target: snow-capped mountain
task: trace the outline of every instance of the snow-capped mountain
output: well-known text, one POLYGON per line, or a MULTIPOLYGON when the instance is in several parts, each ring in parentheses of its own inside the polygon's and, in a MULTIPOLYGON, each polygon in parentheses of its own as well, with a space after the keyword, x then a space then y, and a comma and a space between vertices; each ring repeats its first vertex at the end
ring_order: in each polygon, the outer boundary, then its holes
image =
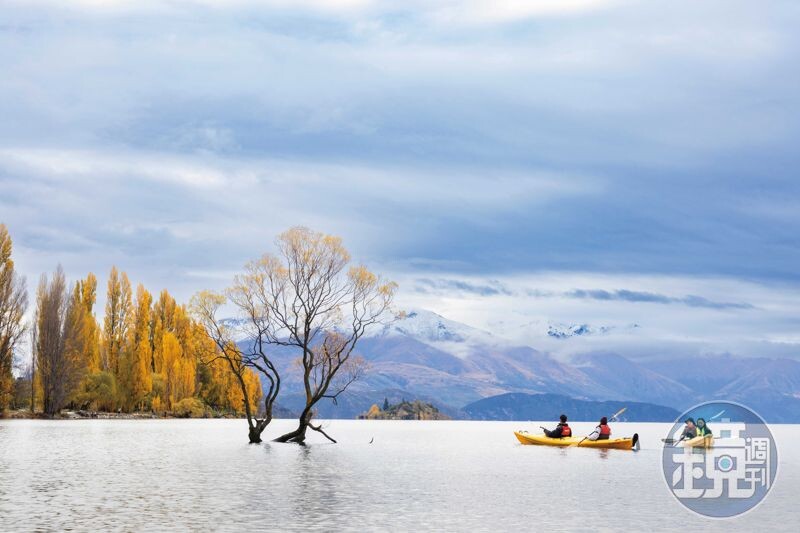
POLYGON ((641 327, 637 324, 632 324, 624 326, 614 326, 604 325, 596 326, 585 323, 575 324, 551 323, 547 325, 547 336, 557 339, 567 339, 573 337, 580 337, 604 335, 616 331, 628 331, 641 327))
POLYGON ((608 332, 611 328, 608 326, 593 327, 588 324, 575 324, 571 325, 557 324, 549 324, 547 331, 547 335, 554 338, 561 339, 577 336, 582 336, 602 334, 608 332))
MULTIPOLYGON (((795 402, 772 401, 764 407, 769 409, 768 420, 800 419, 799 400, 793 395, 800 395, 797 374, 800 363, 793 361, 770 365, 749 361, 723 365, 725 372, 712 372, 721 362, 710 360, 708 367, 701 361, 678 361, 662 366, 635 362, 613 352, 590 352, 574 357, 569 363, 552 357, 547 353, 421 309, 411 309, 403 317, 383 326, 373 328, 358 344, 356 352, 368 361, 369 369, 364 378, 354 384, 335 407, 332 403, 320 405, 320 416, 351 418, 387 397, 390 401, 417 398, 432 402, 452 416, 462 415, 461 408, 480 399, 507 393, 551 393, 592 400, 641 401, 681 409, 704 399, 730 397, 735 392, 736 399, 744 403, 755 401, 753 394, 764 396, 766 386, 772 387, 770 393, 778 399, 794 398, 795 402), (742 379, 745 371, 752 372, 757 367, 761 372, 751 374, 751 379, 742 379), (783 406, 797 413, 784 412, 783 406)), ((297 411, 302 404, 303 393, 299 374, 293 361, 300 355, 290 348, 276 348, 272 354, 282 372, 284 392, 280 404, 297 411)), ((230 327, 241 325, 231 321, 230 327)))
MULTIPOLYGON (((559 362, 543 352, 496 337, 490 333, 446 318, 427 310, 413 308, 400 318, 380 327, 372 328, 358 344, 357 353, 369 361, 370 369, 364 378, 352 386, 352 396, 362 396, 371 391, 374 397, 384 394, 392 399, 398 395, 431 399, 444 409, 455 410, 478 399, 507 392, 557 392, 571 395, 600 397, 609 393, 577 369, 559 362)), ((290 349, 283 348, 273 350, 274 356, 285 369, 284 388, 290 393, 295 390, 300 393, 300 384, 296 369, 291 363, 298 355, 290 349)), ((368 409, 367 405, 359 407, 362 411, 368 409)), ((290 400, 286 407, 294 408, 290 400)))
POLYGON ((491 329, 498 336, 510 338, 522 343, 536 345, 540 344, 547 345, 548 341, 567 341, 571 339, 604 337, 611 335, 627 335, 634 334, 641 326, 637 324, 599 324, 583 322, 565 322, 541 318, 536 320, 518 321, 506 319, 497 320, 490 322, 491 329))
POLYGON ((491 334, 455 321, 447 319, 431 311, 420 309, 410 309, 397 319, 385 325, 380 329, 374 329, 367 334, 372 337, 399 334, 435 342, 441 341, 462 342, 472 339, 484 340, 492 338, 491 334))
POLYGON ((504 346, 510 344, 505 340, 497 337, 486 331, 451 320, 431 311, 423 309, 409 309, 401 317, 379 328, 375 328, 367 333, 367 337, 372 338, 402 337, 411 338, 458 357, 467 357, 470 351, 479 346, 504 346))

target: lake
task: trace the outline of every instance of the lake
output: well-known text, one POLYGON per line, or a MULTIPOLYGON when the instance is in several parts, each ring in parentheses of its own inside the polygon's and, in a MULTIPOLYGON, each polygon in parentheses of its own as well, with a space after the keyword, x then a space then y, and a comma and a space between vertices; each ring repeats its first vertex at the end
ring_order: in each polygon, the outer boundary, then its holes
MULTIPOLYGON (((83 420, 71 421, 0 420, 0 531, 56 530, 104 531, 109 530, 409 530, 484 531, 513 529, 671 531, 700 527, 709 531, 796 530, 798 497, 800 493, 800 453, 794 445, 800 438, 800 425, 771 425, 780 450, 778 481, 763 504, 740 518, 718 521, 701 518, 684 509, 668 491, 660 468, 661 442, 669 424, 613 424, 616 437, 638 432, 643 444, 640 452, 525 446, 518 444, 511 431, 537 428, 539 423, 450 421, 444 422, 332 420, 323 425, 340 444, 329 443, 313 431, 308 446, 273 443, 247 445, 244 420, 83 420)), ((278 420, 265 433, 272 438, 295 426, 292 420, 278 420)), ((594 424, 574 423, 575 434, 586 434, 594 424)))

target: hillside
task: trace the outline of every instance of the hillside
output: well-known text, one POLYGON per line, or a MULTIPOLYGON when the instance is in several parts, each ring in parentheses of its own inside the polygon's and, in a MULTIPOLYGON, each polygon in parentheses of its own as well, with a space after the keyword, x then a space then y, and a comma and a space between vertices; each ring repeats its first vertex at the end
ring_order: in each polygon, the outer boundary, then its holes
POLYGON ((471 420, 557 420, 562 413, 567 415, 571 421, 596 421, 605 416, 610 416, 624 407, 628 408, 622 417, 623 421, 640 422, 672 422, 681 414, 676 410, 668 407, 646 403, 613 401, 595 401, 581 400, 555 394, 537 394, 509 393, 483 399, 468 405, 463 408, 471 420))

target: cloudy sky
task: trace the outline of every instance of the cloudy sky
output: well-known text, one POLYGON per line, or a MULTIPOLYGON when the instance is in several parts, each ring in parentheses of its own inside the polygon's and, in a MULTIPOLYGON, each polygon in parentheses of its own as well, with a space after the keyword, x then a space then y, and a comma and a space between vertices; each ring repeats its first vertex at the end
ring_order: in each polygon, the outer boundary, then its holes
POLYGON ((800 68, 800 6, 797 2, 569 0, 416 1, 326 0, 219 1, 5 0, 0 6, 0 217, 14 236, 17 264, 30 283, 60 262, 72 279, 94 270, 103 279, 113 263, 155 291, 165 286, 183 300, 202 288, 221 288, 245 261, 271 249, 275 234, 295 224, 341 235, 356 257, 401 283, 400 304, 426 307, 456 319, 559 352, 615 348, 637 356, 719 353, 800 357, 800 68), (609 333, 579 342, 548 342, 543 333, 549 323, 609 326, 609 333))

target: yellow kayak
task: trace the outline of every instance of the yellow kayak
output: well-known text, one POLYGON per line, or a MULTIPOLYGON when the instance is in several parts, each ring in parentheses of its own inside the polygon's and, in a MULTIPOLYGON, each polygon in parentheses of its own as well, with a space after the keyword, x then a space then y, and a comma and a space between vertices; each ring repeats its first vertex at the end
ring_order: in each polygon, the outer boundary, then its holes
POLYGON ((515 435, 520 443, 527 445, 536 445, 565 447, 574 445, 581 447, 632 450, 638 441, 638 433, 632 437, 592 441, 587 439, 582 441, 583 437, 550 438, 542 434, 531 434, 524 431, 514 431, 515 435))
POLYGON ((713 448, 714 442, 713 436, 709 435, 710 436, 699 436, 685 441, 680 444, 686 448, 713 448))

